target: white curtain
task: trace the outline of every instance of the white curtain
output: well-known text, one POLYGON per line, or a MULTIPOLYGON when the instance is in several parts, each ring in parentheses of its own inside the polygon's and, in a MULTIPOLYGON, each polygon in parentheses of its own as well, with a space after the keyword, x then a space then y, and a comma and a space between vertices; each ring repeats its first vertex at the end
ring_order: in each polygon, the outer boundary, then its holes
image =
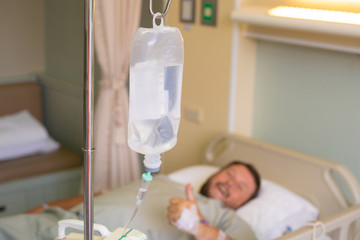
POLYGON ((94 122, 95 131, 94 175, 94 183, 93 187, 94 193, 124 185, 140 177, 140 168, 137 154, 131 151, 127 144, 128 104, 127 80, 130 56, 132 38, 139 25, 141 9, 141 0, 97 0, 95 10, 95 48, 101 71, 100 87, 98 98, 95 109, 94 122))

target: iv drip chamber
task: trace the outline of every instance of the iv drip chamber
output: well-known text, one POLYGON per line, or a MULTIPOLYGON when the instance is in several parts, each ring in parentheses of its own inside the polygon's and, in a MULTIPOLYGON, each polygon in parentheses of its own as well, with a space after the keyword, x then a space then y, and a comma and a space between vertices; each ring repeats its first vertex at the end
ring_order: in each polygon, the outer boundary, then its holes
POLYGON ((160 169, 161 161, 160 154, 173 148, 177 142, 177 137, 180 121, 180 106, 184 56, 183 39, 178 29, 173 27, 164 26, 162 17, 159 25, 155 23, 156 15, 153 21, 153 28, 139 28, 135 34, 132 43, 130 62, 129 111, 128 136, 128 145, 134 151, 145 155, 144 163, 146 171, 155 172, 160 169))

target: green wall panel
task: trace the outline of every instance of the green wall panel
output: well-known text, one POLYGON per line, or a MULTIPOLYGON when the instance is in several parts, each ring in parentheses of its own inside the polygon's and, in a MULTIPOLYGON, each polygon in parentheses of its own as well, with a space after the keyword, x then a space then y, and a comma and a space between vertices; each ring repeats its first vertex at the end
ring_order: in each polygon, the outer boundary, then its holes
POLYGON ((256 77, 254 99, 253 137, 296 150, 344 164, 354 173, 360 183, 360 160, 359 146, 360 142, 360 112, 359 108, 360 98, 360 59, 358 55, 316 49, 290 45, 259 41, 257 47, 256 77))

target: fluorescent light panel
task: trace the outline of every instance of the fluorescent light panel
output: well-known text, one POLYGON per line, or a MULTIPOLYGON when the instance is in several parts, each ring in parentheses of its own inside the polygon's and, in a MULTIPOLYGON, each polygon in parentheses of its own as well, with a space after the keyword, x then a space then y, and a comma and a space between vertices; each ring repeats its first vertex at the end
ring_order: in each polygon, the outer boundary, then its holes
POLYGON ((317 9, 303 8, 283 6, 279 6, 269 10, 268 13, 270 16, 285 17, 299 19, 313 20, 330 22, 339 23, 351 24, 360 25, 360 13, 356 13, 340 11, 323 10, 317 9))

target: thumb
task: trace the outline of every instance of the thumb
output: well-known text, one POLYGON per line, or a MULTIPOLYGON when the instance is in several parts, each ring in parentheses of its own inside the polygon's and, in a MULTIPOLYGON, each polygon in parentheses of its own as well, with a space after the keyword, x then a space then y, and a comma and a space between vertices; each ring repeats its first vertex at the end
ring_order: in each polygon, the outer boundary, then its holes
POLYGON ((195 201, 194 192, 193 194, 192 186, 191 184, 187 184, 186 187, 185 192, 186 190, 186 196, 187 200, 194 201, 195 201))
POLYGON ((193 192, 192 186, 191 184, 187 184, 186 187, 186 196, 187 200, 192 201, 194 202, 197 209, 197 214, 200 219, 204 219, 204 218, 200 211, 193 192))

